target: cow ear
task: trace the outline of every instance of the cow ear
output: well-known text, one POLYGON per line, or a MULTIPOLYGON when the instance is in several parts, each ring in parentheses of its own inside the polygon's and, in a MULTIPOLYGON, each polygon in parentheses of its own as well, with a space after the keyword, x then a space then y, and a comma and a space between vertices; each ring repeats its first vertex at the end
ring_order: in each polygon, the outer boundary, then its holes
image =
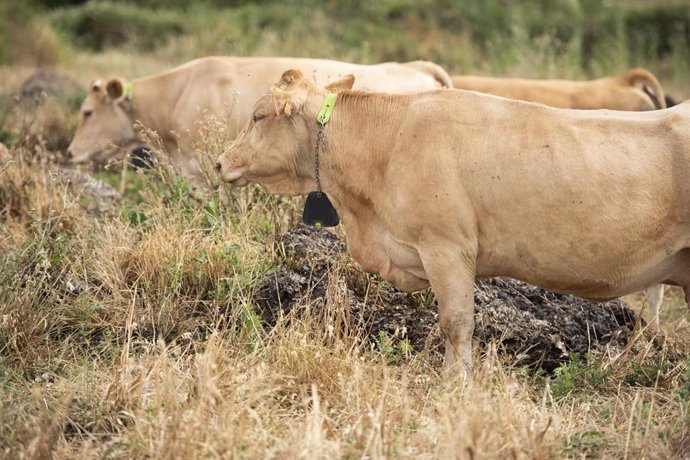
POLYGON ((351 90, 354 84, 355 80, 354 75, 350 74, 341 79, 331 83, 326 86, 325 89, 330 92, 338 92, 344 90, 351 90))
POLYGON ((124 91, 124 81, 119 78, 114 78, 109 80, 106 84, 106 91, 108 95, 112 100, 116 100, 120 99, 123 95, 124 91))
POLYGON ((275 110, 276 116, 280 115, 284 112, 289 117, 297 114, 303 105, 306 98, 305 91, 298 89, 291 91, 286 91, 274 85, 271 89, 271 95, 275 110))

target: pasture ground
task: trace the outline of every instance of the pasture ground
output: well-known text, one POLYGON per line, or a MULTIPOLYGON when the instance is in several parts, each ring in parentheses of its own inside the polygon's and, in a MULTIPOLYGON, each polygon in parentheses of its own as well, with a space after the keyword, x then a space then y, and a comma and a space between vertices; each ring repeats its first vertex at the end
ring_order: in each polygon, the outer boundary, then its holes
MULTIPOLYGON (((358 328, 340 327, 348 294, 335 275, 341 270, 358 270, 343 256, 329 277, 323 311, 301 304, 303 315, 281 318, 273 328, 264 327, 256 310, 255 295, 260 281, 287 258, 273 250, 276 237, 293 228, 299 219, 300 200, 266 195, 255 186, 239 191, 217 186, 214 174, 208 174, 209 190, 193 189, 164 162, 158 170, 125 171, 117 161, 92 174, 112 187, 85 182, 75 185, 57 171, 61 151, 75 124, 78 99, 47 96, 39 106, 12 112, 20 87, 35 72, 34 61, 17 59, 0 67, 0 140, 10 148, 0 152, 0 457, 7 458, 553 458, 689 458, 690 454, 690 320, 679 289, 670 289, 661 311, 661 331, 641 330, 623 347, 597 350, 585 360, 575 359, 551 373, 529 371, 492 343, 476 348, 476 374, 471 383, 441 379, 439 356, 431 347, 415 347, 390 335, 371 342, 358 328)), ((619 61, 596 60, 589 71, 578 65, 583 52, 555 53, 547 36, 526 37, 508 52, 472 47, 459 38, 455 51, 442 44, 450 32, 440 28, 423 29, 414 16, 404 24, 418 34, 416 43, 386 41, 380 51, 371 43, 306 43, 305 54, 366 61, 427 56, 456 71, 578 78, 643 64, 658 73, 667 92, 680 99, 690 97, 689 61, 677 53, 655 61, 644 54, 619 61)), ((42 16, 33 23, 52 67, 84 87, 93 78, 120 74, 132 78, 165 69, 197 55, 224 53, 297 54, 304 30, 287 21, 285 39, 269 34, 248 48, 252 34, 220 40, 220 22, 197 34, 181 33, 162 44, 107 46, 97 51, 64 45, 60 26, 75 20, 65 11, 50 19, 42 16)), ((214 159, 228 143, 221 120, 210 119, 202 128, 206 135, 196 150, 214 159)), ((643 294, 635 294, 623 300, 647 317, 643 294)), ((282 10, 267 7, 262 20, 284 21, 282 10)), ((160 16, 159 28, 174 27, 175 13, 160 16)), ((419 308, 428 308, 432 294, 419 294, 419 308)), ((329 22, 324 19, 316 34, 326 37, 329 22)), ((25 56, 41 56, 27 44, 25 56)), ((240 21, 229 13, 218 13, 223 19, 240 21)), ((191 23, 213 14, 201 11, 191 23)))

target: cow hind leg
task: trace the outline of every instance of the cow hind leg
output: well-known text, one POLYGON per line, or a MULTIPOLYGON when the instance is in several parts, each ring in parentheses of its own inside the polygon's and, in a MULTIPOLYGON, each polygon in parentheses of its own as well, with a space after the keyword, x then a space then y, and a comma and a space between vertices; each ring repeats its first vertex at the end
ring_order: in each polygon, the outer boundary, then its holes
POLYGON ((664 284, 658 284, 647 289, 647 300, 649 305, 651 316, 651 324, 655 327, 659 327, 659 315, 660 307, 663 301, 664 291, 664 284))

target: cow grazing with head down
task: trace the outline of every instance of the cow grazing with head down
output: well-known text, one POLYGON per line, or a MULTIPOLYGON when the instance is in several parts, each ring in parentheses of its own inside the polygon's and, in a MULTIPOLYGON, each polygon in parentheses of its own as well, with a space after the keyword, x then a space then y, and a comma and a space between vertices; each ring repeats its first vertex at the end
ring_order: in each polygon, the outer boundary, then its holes
POLYGON ((441 67, 430 62, 388 63, 373 65, 361 65, 329 60, 296 58, 207 57, 195 60, 165 72, 129 82, 122 78, 94 81, 81 107, 79 123, 74 137, 68 149, 68 154, 75 163, 108 159, 119 149, 142 143, 139 134, 135 129, 136 122, 157 133, 171 158, 185 176, 194 176, 199 173, 199 165, 194 153, 194 144, 199 141, 200 132, 198 124, 204 117, 214 116, 228 122, 228 135, 234 137, 249 114, 253 103, 281 74, 286 67, 297 67, 319 85, 351 73, 358 77, 357 89, 394 92, 437 88, 451 85, 450 78, 441 67))
POLYGON ((690 102, 668 110, 641 113, 565 110, 465 91, 439 90, 399 95, 366 93, 346 90, 348 81, 325 89, 309 82, 299 71, 289 70, 273 88, 255 103, 251 120, 216 165, 222 180, 239 187, 255 181, 274 194, 302 195, 316 190, 315 153, 318 125, 316 116, 328 91, 340 89, 320 152, 320 182, 341 218, 351 253, 367 272, 376 272, 402 290, 413 291, 432 286, 438 300, 440 326, 446 338, 446 367, 452 370, 458 359, 470 370, 473 323, 473 286, 476 277, 509 276, 557 291, 597 300, 615 298, 661 282, 683 286, 690 300, 690 102))
POLYGON ((646 69, 635 68, 622 75, 613 77, 605 77, 588 81, 579 81, 552 79, 543 79, 504 78, 480 76, 452 76, 453 88, 477 91, 518 100, 540 103, 554 107, 577 109, 606 109, 630 111, 642 111, 666 108, 666 97, 656 77, 646 69))

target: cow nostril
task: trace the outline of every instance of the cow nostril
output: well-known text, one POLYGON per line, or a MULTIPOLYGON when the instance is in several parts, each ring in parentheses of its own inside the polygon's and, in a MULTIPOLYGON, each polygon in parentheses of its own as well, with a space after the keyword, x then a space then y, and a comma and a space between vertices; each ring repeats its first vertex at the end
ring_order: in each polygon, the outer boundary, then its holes
POLYGON ((220 172, 221 170, 221 164, 220 162, 216 162, 215 164, 215 168, 217 172, 220 172))
POLYGON ((69 149, 67 149, 66 154, 67 158, 69 159, 73 158, 73 154, 71 150, 69 149))

